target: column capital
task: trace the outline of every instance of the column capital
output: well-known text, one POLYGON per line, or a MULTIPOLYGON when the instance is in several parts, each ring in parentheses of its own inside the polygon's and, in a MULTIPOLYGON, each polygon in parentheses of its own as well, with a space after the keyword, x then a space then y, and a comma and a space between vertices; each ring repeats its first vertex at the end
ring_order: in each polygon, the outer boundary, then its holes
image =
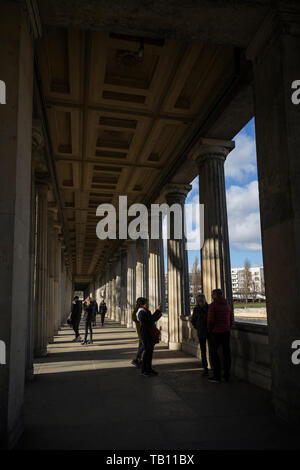
POLYGON ((60 242, 63 237, 62 234, 62 224, 58 222, 55 221, 53 225, 58 242, 59 240, 60 242))
POLYGON ((42 190, 48 191, 51 186, 50 181, 50 179, 48 173, 35 173, 35 177, 34 181, 35 185, 38 189, 39 190, 44 191, 42 190))
POLYGON ((300 36, 300 10, 299 3, 295 1, 294 4, 279 6, 277 8, 270 10, 263 20, 260 26, 249 45, 246 51, 246 57, 253 62, 259 62, 267 52, 270 46, 282 35, 300 36))
POLYGON ((193 151, 194 159, 200 168, 206 160, 211 159, 215 159, 219 160, 224 163, 228 154, 235 148, 235 142, 231 141, 215 139, 207 138, 201 138, 197 143, 193 151))
POLYGON ((54 203, 48 203, 48 213, 51 214, 56 215, 58 212, 58 208, 54 205, 52 204, 54 203))
POLYGON ((183 203, 187 195, 191 190, 192 189, 192 185, 191 184, 181 183, 168 183, 163 189, 161 194, 167 202, 167 203, 171 204, 176 203, 183 203))
POLYGON ((45 144, 43 131, 42 128, 42 124, 40 120, 38 119, 34 119, 32 125, 32 150, 35 151, 39 152, 43 149, 45 144))
POLYGON ((136 240, 128 239, 125 242, 125 247, 123 248, 128 249, 130 247, 132 247, 136 245, 136 240))

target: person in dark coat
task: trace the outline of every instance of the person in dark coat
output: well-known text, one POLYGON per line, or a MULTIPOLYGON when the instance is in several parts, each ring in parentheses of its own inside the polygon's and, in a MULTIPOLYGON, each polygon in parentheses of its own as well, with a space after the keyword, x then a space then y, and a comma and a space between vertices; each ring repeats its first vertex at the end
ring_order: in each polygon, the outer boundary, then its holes
POLYGON ((152 315, 148 307, 148 300, 145 298, 139 298, 138 301, 141 306, 137 313, 137 319, 140 323, 140 329, 141 337, 143 344, 144 348, 144 352, 142 361, 141 372, 143 376, 150 377, 158 374, 152 367, 152 358, 154 349, 155 341, 151 335, 151 331, 155 326, 155 322, 162 316, 161 309, 160 305, 152 315))
POLYGON ((224 380, 228 383, 230 376, 231 361, 230 342, 230 332, 233 322, 233 313, 232 309, 223 295, 221 289, 214 289, 212 292, 213 303, 209 305, 208 314, 208 329, 211 339, 211 352, 212 364, 214 375, 208 380, 219 383, 221 382, 221 364, 218 352, 219 347, 222 346, 223 356, 223 368, 224 380))
POLYGON ((132 320, 135 324, 139 343, 138 344, 138 349, 136 353, 136 357, 130 363, 138 368, 140 368, 142 364, 142 356, 144 351, 144 347, 143 342, 141 336, 141 327, 140 323, 137 319, 137 314, 138 310, 142 307, 141 302, 143 303, 145 299, 141 298, 137 298, 136 305, 134 310, 132 313, 132 320))
POLYGON ((85 332, 85 336, 84 340, 81 344, 91 344, 93 343, 92 336, 92 325, 94 313, 94 306, 91 300, 90 296, 88 296, 85 300, 83 305, 84 311, 85 332), (88 341, 87 342, 88 331, 90 331, 90 340, 88 341))
POLYGON ((107 307, 105 302, 104 299, 103 299, 100 304, 99 309, 99 313, 101 316, 101 325, 103 328, 104 323, 105 315, 107 311, 107 307))
POLYGON ((193 310, 193 313, 191 318, 191 322, 193 326, 197 331, 200 347, 202 364, 204 369, 203 376, 208 376, 207 346, 207 342, 210 351, 210 345, 208 333, 207 323, 208 309, 208 305, 204 294, 197 295, 197 303, 193 310))
POLYGON ((95 326, 96 326, 96 317, 98 313, 98 306, 97 301, 91 298, 91 302, 93 306, 93 314, 92 325, 95 326))
POLYGON ((71 316, 70 318, 73 329, 75 334, 75 339, 74 337, 73 342, 77 342, 81 341, 81 337, 79 331, 80 319, 81 321, 82 306, 78 296, 75 296, 72 303, 71 312, 71 316))

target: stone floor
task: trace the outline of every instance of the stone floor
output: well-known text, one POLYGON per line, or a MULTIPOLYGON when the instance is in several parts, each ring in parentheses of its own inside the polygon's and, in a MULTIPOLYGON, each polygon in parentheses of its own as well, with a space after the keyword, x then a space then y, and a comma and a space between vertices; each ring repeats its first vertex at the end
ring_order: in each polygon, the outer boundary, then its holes
POLYGON ((272 412, 269 394, 234 377, 231 383, 214 384, 201 377, 201 370, 197 359, 181 352, 169 351, 165 345, 158 345, 155 350, 153 363, 160 376, 149 379, 144 377, 130 364, 137 346, 135 331, 107 320, 104 328, 95 328, 94 345, 84 346, 72 342, 72 330, 68 327, 63 327, 48 350, 49 356, 35 362, 35 380, 26 387, 25 406, 25 432, 16 448, 23 449, 105 449, 109 450, 140 449, 150 450, 159 449, 271 449, 300 448, 300 432, 275 419, 272 412))

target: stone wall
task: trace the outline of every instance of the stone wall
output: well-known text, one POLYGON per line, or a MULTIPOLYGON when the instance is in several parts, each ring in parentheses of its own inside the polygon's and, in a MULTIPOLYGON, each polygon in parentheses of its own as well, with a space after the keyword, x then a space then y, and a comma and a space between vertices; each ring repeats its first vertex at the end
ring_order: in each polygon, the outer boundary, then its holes
POLYGON ((268 330, 268 326, 240 323, 235 324, 232 330, 231 340, 232 360, 232 370, 235 375, 262 388, 269 390, 271 389, 271 363, 268 330))
MULTIPOLYGON (((234 325, 231 335, 232 372, 235 376, 260 387, 267 390, 271 390, 271 382, 270 353, 268 335, 268 327, 261 325, 253 325, 240 322, 234 325)), ((182 350, 201 359, 199 343, 196 330, 191 326, 190 317, 181 317, 182 350)), ((168 343, 168 314, 164 313, 162 317, 157 324, 158 327, 161 331, 163 342, 168 343)))

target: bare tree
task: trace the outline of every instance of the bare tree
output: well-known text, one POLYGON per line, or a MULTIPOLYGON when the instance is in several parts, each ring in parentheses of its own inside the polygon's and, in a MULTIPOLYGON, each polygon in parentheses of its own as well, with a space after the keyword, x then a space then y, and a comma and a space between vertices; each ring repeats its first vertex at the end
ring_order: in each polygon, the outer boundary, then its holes
POLYGON ((252 302, 255 303, 257 296, 258 293, 257 288, 257 284, 255 280, 254 279, 251 283, 251 290, 252 298, 252 302))
POLYGON ((201 284, 201 274, 198 257, 196 257, 193 264, 192 269, 192 286, 193 296, 195 299, 200 290, 201 284))
POLYGON ((248 299, 251 292, 253 286, 252 281, 252 275, 250 269, 251 265, 249 260, 246 257, 244 264, 242 287, 241 291, 246 301, 246 303, 248 303, 248 299))
POLYGON ((264 277, 262 277, 261 281, 261 285, 260 294, 265 297, 265 284, 264 277))

